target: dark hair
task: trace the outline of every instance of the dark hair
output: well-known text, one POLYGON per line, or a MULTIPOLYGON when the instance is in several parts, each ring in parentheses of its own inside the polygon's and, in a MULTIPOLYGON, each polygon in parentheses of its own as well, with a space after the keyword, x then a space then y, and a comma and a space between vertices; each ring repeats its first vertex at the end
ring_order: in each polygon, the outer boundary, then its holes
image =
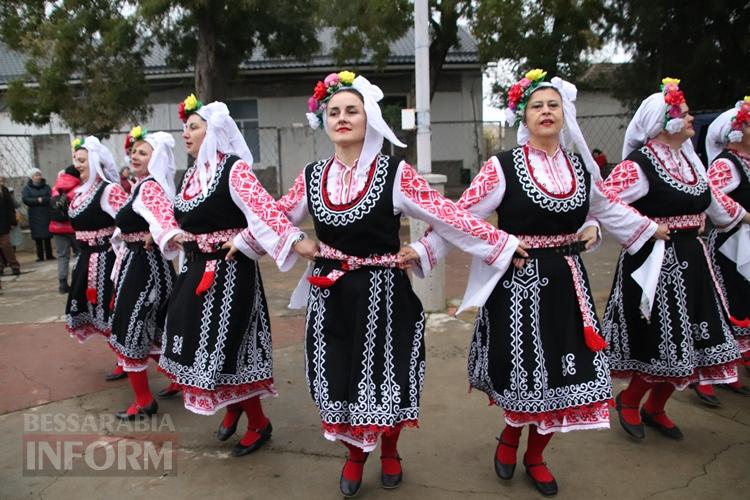
POLYGON ((70 165, 65 168, 64 172, 69 175, 73 176, 80 179, 80 172, 72 165, 70 165))
POLYGON ((334 95, 345 92, 349 92, 355 94, 364 104, 364 99, 361 93, 357 90, 351 87, 343 87, 334 93, 331 97, 332 99, 333 95, 334 95))
POLYGON ((600 154, 603 152, 600 149, 596 148, 592 150, 592 154, 600 154))

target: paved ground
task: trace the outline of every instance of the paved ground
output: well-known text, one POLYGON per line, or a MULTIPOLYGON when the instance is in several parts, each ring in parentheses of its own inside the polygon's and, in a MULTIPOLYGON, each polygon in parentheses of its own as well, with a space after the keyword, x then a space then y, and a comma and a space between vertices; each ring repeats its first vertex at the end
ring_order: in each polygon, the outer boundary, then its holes
MULTIPOLYGON (((56 292, 55 262, 36 264, 23 254, 24 274, 18 279, 3 277, 4 295, 0 296, 0 498, 144 498, 339 498, 338 479, 344 455, 341 445, 324 440, 319 431, 319 419, 307 392, 303 370, 302 315, 285 309, 286 299, 302 268, 286 274, 279 273, 264 259, 262 269, 272 317, 276 383, 280 396, 264 404, 275 428, 270 445, 253 455, 238 459, 228 455, 235 438, 222 444, 213 437, 219 417, 202 417, 185 412, 179 399, 161 402, 159 425, 174 425, 178 442, 177 470, 162 476, 75 477, 71 472, 45 477, 22 476, 24 423, 44 415, 70 418, 107 415, 130 404, 131 393, 126 381, 105 383, 102 376, 114 365, 111 352, 98 338, 80 346, 66 336, 60 321, 65 299, 56 292)), ((698 405, 692 392, 677 393, 667 408, 686 434, 684 442, 672 442, 650 431, 642 444, 629 441, 615 421, 610 431, 578 432, 554 437, 545 456, 560 485, 560 498, 671 499, 698 498, 746 498, 750 487, 750 399, 721 392, 722 408, 714 410, 698 405)), ((405 473, 404 485, 394 492, 380 489, 376 456, 366 466, 365 480, 359 499, 390 498, 539 498, 519 467, 513 480, 504 484, 495 477, 491 462, 502 415, 478 391, 468 395, 465 370, 466 352, 472 329, 470 312, 455 318, 445 313, 430 315, 427 333, 428 365, 420 429, 404 431, 400 446, 405 473)), ((599 252, 585 258, 600 313, 609 289, 618 248, 609 240, 599 252)), ((469 259, 456 253, 447 260, 447 296, 455 302, 463 292, 469 259)), ((165 384, 163 377, 151 369, 152 386, 157 389, 165 384)))

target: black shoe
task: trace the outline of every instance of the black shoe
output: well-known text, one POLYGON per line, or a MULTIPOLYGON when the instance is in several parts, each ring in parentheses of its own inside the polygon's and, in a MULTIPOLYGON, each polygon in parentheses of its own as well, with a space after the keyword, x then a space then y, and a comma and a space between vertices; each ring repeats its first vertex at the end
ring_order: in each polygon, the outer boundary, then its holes
MULTIPOLYGON (((386 474, 381 471, 381 484, 384 489, 394 489, 398 487, 401 483, 403 478, 403 470, 397 474, 386 474)), ((387 459, 394 459, 400 462, 401 458, 398 455, 394 457, 387 457, 381 456, 381 462, 384 458, 387 459)))
POLYGON ((127 372, 123 371, 121 373, 117 373, 113 372, 105 376, 105 380, 108 381, 115 381, 127 378, 127 372))
POLYGON ((59 280, 59 293, 64 294, 65 294, 69 293, 70 289, 67 280, 59 280))
POLYGON ((497 437, 498 444, 495 452, 494 459, 494 463, 495 471, 498 477, 504 480, 509 480, 513 477, 516 466, 516 464, 504 464, 498 460, 497 456, 500 446, 505 446, 513 449, 517 449, 519 447, 516 445, 514 446, 503 441, 501 437, 497 437))
POLYGON ((622 391, 615 397, 615 407, 618 414, 619 423, 626 433, 635 439, 642 440, 645 438, 645 430, 642 423, 636 424, 630 424, 623 418, 621 410, 624 408, 631 409, 635 409, 639 408, 621 404, 621 399, 622 391))
POLYGON ((45 259, 43 258, 38 258, 37 257, 36 262, 44 262, 45 259))
POLYGON ((14 269, 12 272, 13 276, 15 276, 17 277, 21 275, 21 273, 20 269, 14 269))
POLYGON ((181 392, 181 389, 178 385, 176 388, 171 384, 166 387, 157 393, 157 397, 161 399, 167 399, 173 397, 181 392))
POLYGON ((260 435, 260 436, 257 440, 248 446, 245 446, 240 443, 237 443, 232 450, 232 456, 239 457, 247 455, 259 449, 264 443, 270 439, 273 430, 270 420, 268 424, 264 429, 257 429, 254 431, 260 435))
POLYGON ((127 410, 117 412, 116 417, 121 420, 125 420, 132 421, 145 417, 149 417, 157 413, 158 409, 158 404, 155 399, 146 407, 138 407, 137 412, 133 414, 129 414, 127 410))
POLYGON ((697 385, 693 385, 692 387, 697 396, 701 402, 710 407, 721 407, 721 402, 715 395, 711 395, 705 394, 699 391, 697 385))
MULTIPOLYGON (((345 479, 343 473, 343 467, 340 479, 340 490, 344 497, 348 498, 353 497, 357 494, 360 489, 363 480, 353 481, 345 479)), ((347 462, 360 463, 365 463, 369 454, 369 452, 362 461, 352 460, 347 457, 347 462)), ((345 461, 344 468, 346 465, 345 461)))
POLYGON ((655 414, 649 413, 642 408, 641 408, 640 412, 643 423, 652 427, 653 427, 663 435, 674 440, 681 440, 684 436, 681 430, 676 425, 670 428, 664 426, 654 420, 654 417, 665 413, 663 411, 655 414))
POLYGON ((534 464, 527 464, 524 458, 524 465, 526 469, 526 473, 540 493, 545 496, 555 496, 558 492, 558 487, 555 479, 554 478, 549 482, 542 482, 538 481, 530 474, 529 470, 534 467, 546 466, 545 462, 534 464))
POLYGON ((240 410, 238 415, 233 424, 229 427, 223 427, 223 419, 220 424, 216 434, 218 440, 225 441, 235 433, 240 419, 242 415, 242 411, 240 410))
POLYGON ((729 384, 717 384, 720 388, 731 391, 737 394, 744 396, 750 396, 750 387, 743 385, 739 387, 734 387, 729 384))

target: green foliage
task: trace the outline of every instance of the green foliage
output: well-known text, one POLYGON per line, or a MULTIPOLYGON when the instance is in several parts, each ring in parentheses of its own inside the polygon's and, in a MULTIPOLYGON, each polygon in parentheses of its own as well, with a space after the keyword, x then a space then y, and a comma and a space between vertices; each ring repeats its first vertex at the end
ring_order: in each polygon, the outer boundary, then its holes
POLYGON ((291 56, 303 61, 318 49, 316 15, 317 2, 312 0, 276 0, 272 2, 255 0, 140 0, 137 14, 145 23, 145 29, 162 45, 168 49, 167 64, 182 69, 196 68, 196 88, 200 97, 205 101, 221 98, 225 83, 235 76, 242 61, 249 59, 255 49, 262 48, 269 57, 291 56))
POLYGON ((11 47, 24 53, 28 59, 25 76, 10 83, 5 99, 13 121, 34 125, 48 124, 52 114, 57 114, 72 130, 84 134, 106 135, 128 123, 140 121, 147 115, 145 80, 143 73, 144 64, 134 20, 122 14, 126 2, 111 0, 65 0, 54 2, 34 0, 6 0, 0 8, 0 31, 5 42, 11 47))
POLYGON ((651 93, 658 91, 661 78, 668 76, 679 78, 689 106, 694 109, 726 109, 743 96, 748 94, 750 75, 748 68, 748 55, 750 51, 750 37, 747 30, 750 25, 750 3, 739 0, 665 0, 658 2, 643 0, 613 0, 614 5, 612 22, 620 41, 633 53, 632 62, 623 67, 616 81, 617 95, 624 101, 634 106, 651 93))

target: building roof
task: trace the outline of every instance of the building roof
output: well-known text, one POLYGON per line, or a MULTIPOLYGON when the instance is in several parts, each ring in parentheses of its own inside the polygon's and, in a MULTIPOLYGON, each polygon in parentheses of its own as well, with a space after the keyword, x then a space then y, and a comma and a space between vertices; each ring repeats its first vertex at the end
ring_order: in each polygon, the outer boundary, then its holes
MULTIPOLYGON (((279 71, 302 72, 315 71, 319 68, 338 66, 332 52, 335 47, 335 30, 331 28, 324 28, 319 31, 320 50, 309 59, 302 61, 286 57, 271 58, 266 56, 262 49, 257 49, 250 58, 239 65, 242 73, 250 73, 258 71, 279 71)), ((445 63, 447 67, 454 65, 479 65, 477 45, 471 34, 464 27, 459 27, 459 45, 450 50, 445 63)), ((0 42, 0 88, 7 86, 8 82, 24 75, 26 57, 21 53, 0 42)), ((414 37, 413 30, 409 29, 404 36, 390 44, 390 54, 386 62, 386 66, 414 65, 414 37)), ((156 45, 145 58, 146 78, 168 77, 173 74, 181 74, 185 72, 168 66, 166 62, 168 52, 164 47, 156 45)), ((368 65, 370 54, 366 54, 363 60, 358 62, 358 66, 368 65)))

